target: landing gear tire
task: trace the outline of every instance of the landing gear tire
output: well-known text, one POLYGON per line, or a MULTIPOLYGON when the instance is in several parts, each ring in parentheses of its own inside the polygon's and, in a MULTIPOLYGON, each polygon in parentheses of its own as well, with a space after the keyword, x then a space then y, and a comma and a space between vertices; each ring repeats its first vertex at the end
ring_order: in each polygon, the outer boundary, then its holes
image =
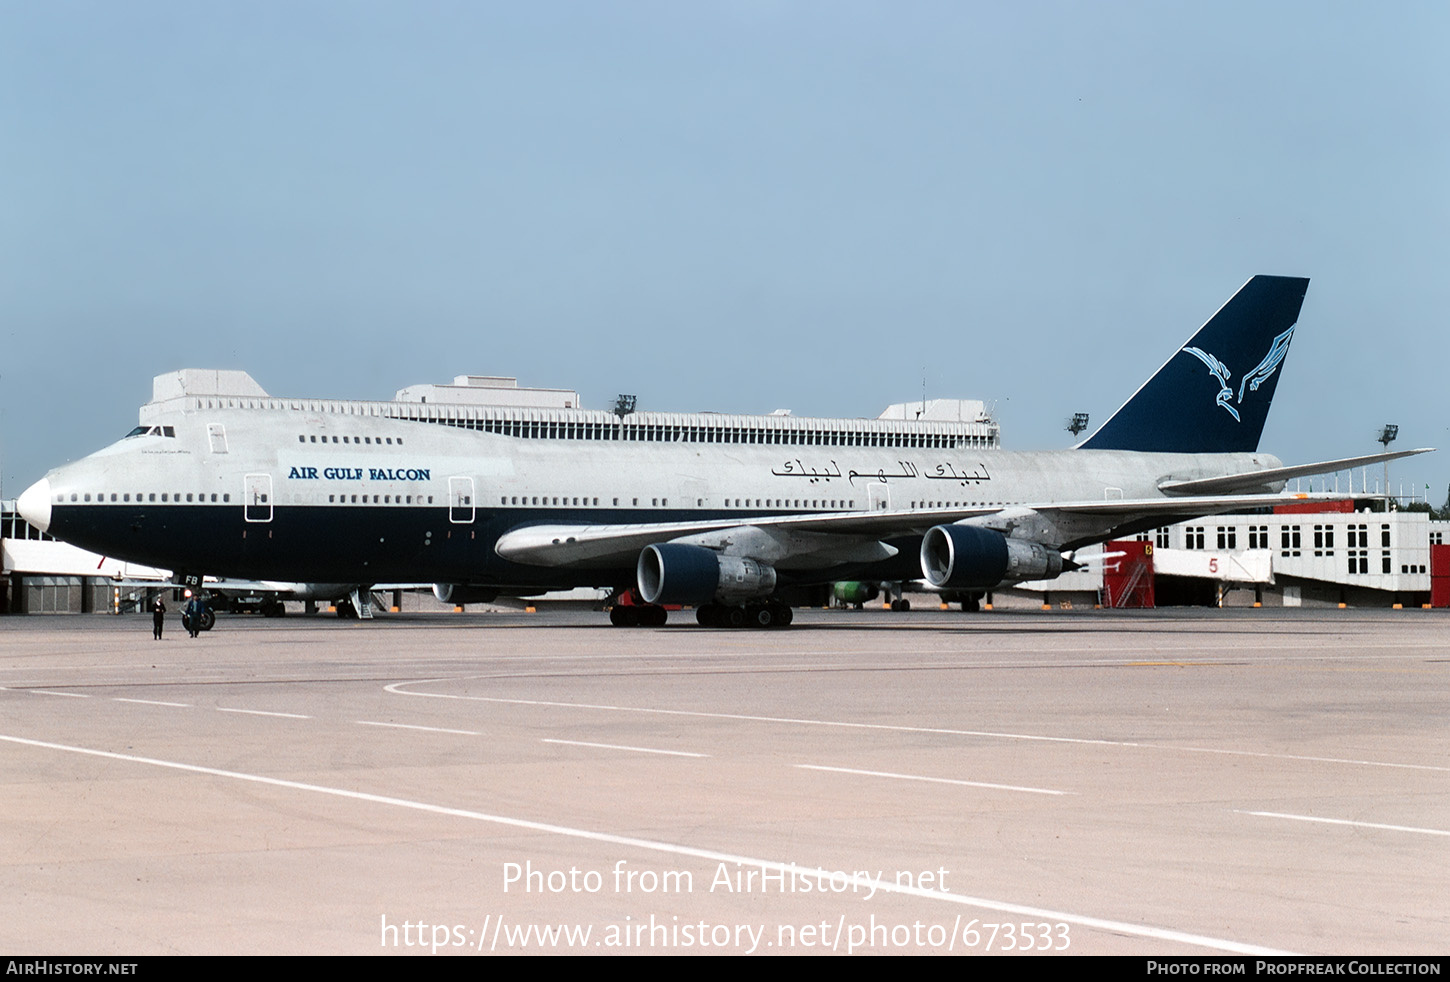
POLYGON ((751 604, 744 607, 711 603, 700 606, 696 612, 696 619, 700 626, 726 628, 776 628, 788 626, 793 621, 793 610, 788 606, 774 600, 763 603, 751 604))
POLYGON ((961 609, 965 612, 975 613, 980 611, 981 602, 979 597, 974 596, 961 601, 961 609))
POLYGON ((215 626, 215 615, 213 611, 208 608, 203 608, 199 616, 200 622, 200 631, 210 631, 215 626))
POLYGON ((265 604, 262 608, 262 613, 264 617, 281 617, 285 615, 285 605, 280 601, 273 600, 265 604))
POLYGON ((611 625, 622 627, 660 627, 667 623, 668 613, 664 607, 655 605, 625 605, 617 604, 610 609, 611 625))
POLYGON ((891 601, 890 609, 895 612, 906 612, 910 611, 911 607, 910 601, 904 598, 891 601))
POLYGON ((350 599, 340 599, 335 604, 336 613, 339 618, 344 619, 358 619, 358 613, 350 599))

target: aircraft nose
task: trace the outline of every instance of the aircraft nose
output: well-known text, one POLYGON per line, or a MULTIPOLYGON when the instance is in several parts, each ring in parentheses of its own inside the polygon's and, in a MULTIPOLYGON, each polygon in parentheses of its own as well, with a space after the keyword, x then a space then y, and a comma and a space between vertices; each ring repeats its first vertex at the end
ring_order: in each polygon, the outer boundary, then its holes
POLYGON ((51 520, 51 486, 48 479, 42 478, 23 492, 18 499, 16 507, 22 517, 31 525, 43 532, 48 530, 51 520))

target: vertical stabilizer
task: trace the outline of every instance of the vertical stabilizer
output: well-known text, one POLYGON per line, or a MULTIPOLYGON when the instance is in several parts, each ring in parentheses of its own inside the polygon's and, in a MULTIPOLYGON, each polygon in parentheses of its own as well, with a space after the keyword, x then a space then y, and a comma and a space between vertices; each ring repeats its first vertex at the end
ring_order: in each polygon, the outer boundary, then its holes
POLYGON ((1160 452, 1255 452, 1309 283, 1305 277, 1254 276, 1127 401, 1097 432, 1079 446, 1083 448, 1160 452))

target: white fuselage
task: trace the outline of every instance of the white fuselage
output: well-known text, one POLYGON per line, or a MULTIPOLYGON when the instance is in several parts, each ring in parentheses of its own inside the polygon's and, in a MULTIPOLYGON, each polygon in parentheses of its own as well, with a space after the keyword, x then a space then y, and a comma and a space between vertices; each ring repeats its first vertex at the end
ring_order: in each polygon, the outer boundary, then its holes
MULTIPOLYGON (((848 513, 1028 508, 1053 502, 1161 498, 1160 483, 1278 466, 1268 454, 1175 454, 1104 451, 1010 452, 902 422, 789 420, 789 426, 768 417, 656 417, 673 423, 624 430, 626 424, 535 427, 524 437, 431 421, 277 406, 263 408, 189 408, 153 418, 151 429, 49 473, 45 482, 46 519, 56 535, 107 555, 211 575, 326 582, 459 582, 534 589, 585 585, 622 586, 632 581, 633 562, 547 569, 503 560, 492 547, 507 532, 532 525, 612 526, 848 513)), ((840 575, 919 576, 909 544, 895 561, 874 569, 812 569, 811 579, 840 575)), ((1076 531, 1050 546, 1068 546, 1076 531)))

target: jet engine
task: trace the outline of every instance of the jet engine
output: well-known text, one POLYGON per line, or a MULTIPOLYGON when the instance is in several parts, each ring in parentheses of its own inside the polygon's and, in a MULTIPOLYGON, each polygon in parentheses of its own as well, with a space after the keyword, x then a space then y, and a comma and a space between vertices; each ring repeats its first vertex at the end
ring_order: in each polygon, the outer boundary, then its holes
POLYGON ((754 560, 722 555, 701 546, 665 543, 648 546, 641 553, 637 566, 637 579, 640 594, 648 604, 698 606, 712 602, 735 604, 770 596, 775 591, 776 575, 774 568, 754 560))
POLYGON ((499 591, 491 587, 473 586, 465 584, 435 583, 433 587, 433 594, 440 603, 457 606, 461 606, 472 603, 492 603, 499 595, 499 591))
POLYGON ((932 527, 922 539, 921 562, 924 577, 936 588, 988 589, 1021 581, 1055 578, 1064 570, 1062 554, 1036 543, 1012 539, 989 529, 954 524, 932 527))

